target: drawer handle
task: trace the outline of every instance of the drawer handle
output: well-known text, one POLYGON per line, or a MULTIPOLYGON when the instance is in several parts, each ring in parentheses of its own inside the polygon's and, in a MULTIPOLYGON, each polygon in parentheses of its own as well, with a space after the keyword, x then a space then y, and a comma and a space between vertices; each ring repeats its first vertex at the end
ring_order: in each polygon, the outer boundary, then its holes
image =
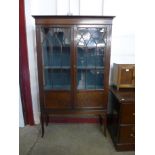
POLYGON ((135 135, 131 133, 130 135, 131 137, 135 137, 135 135))
POLYGON ((133 116, 135 116, 135 113, 133 113, 133 116))
POLYGON ((122 98, 121 101, 124 101, 126 99, 122 98))

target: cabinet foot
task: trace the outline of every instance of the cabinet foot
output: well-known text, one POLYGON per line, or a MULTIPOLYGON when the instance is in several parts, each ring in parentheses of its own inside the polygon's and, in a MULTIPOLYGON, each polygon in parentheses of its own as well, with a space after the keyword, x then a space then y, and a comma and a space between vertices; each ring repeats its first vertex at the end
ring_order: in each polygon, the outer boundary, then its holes
POLYGON ((41 136, 43 139, 44 133, 44 117, 42 115, 40 121, 41 119, 41 136))
POLYGON ((46 126, 48 126, 49 120, 49 116, 50 115, 46 114, 46 126))
POLYGON ((107 125, 107 118, 106 114, 102 114, 104 115, 99 115, 99 121, 101 126, 104 125, 104 131, 103 131, 105 138, 107 134, 106 135, 107 125))

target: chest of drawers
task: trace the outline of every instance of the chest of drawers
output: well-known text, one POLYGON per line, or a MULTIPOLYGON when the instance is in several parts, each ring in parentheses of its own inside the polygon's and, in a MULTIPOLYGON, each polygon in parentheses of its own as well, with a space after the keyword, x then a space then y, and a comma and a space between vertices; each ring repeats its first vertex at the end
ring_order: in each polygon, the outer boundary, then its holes
POLYGON ((135 93, 134 89, 122 89, 118 90, 115 88, 111 87, 110 90, 109 111, 110 111, 108 124, 108 128, 115 147, 117 151, 121 151, 134 150, 135 146, 135 93))

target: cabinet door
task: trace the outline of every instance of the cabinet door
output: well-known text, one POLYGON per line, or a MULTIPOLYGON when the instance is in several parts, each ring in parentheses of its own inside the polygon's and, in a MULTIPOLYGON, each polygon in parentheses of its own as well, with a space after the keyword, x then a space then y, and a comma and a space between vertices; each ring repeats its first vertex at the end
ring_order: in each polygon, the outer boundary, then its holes
POLYGON ((120 67, 120 84, 123 85, 134 85, 134 71, 135 73, 134 66, 132 65, 123 65, 121 66, 120 67))
POLYGON ((44 88, 45 96, 44 94, 45 100, 45 104, 46 104, 51 108, 64 108, 68 107, 65 105, 70 105, 71 101, 71 49, 71 27, 55 26, 51 26, 53 27, 42 27, 41 30, 41 37, 43 64, 43 70, 44 88), (50 96, 54 96, 54 100, 51 99, 50 96))
POLYGON ((106 35, 106 27, 102 26, 96 26, 91 27, 83 26, 78 26, 76 30, 76 41, 75 45, 76 59, 76 78, 77 102, 78 106, 92 107, 96 106, 101 108, 103 104, 103 100, 100 98, 103 98, 104 82, 105 57, 106 43, 107 36, 106 35))
POLYGON ((71 65, 70 60, 71 62, 70 47, 71 33, 71 29, 67 27, 42 27, 42 51, 43 57, 44 77, 44 89, 47 90, 62 90, 60 89, 66 90, 70 90, 71 88, 71 81, 70 77, 71 69, 71 65))

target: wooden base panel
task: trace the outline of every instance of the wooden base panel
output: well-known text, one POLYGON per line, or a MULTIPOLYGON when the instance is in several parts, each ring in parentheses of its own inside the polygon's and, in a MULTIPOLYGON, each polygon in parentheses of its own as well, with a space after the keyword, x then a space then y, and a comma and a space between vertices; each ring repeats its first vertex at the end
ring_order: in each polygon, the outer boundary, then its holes
POLYGON ((73 118, 69 117, 71 118, 67 117, 50 117, 49 120, 50 123, 95 123, 99 124, 100 123, 99 118, 81 118, 75 117, 73 118))

